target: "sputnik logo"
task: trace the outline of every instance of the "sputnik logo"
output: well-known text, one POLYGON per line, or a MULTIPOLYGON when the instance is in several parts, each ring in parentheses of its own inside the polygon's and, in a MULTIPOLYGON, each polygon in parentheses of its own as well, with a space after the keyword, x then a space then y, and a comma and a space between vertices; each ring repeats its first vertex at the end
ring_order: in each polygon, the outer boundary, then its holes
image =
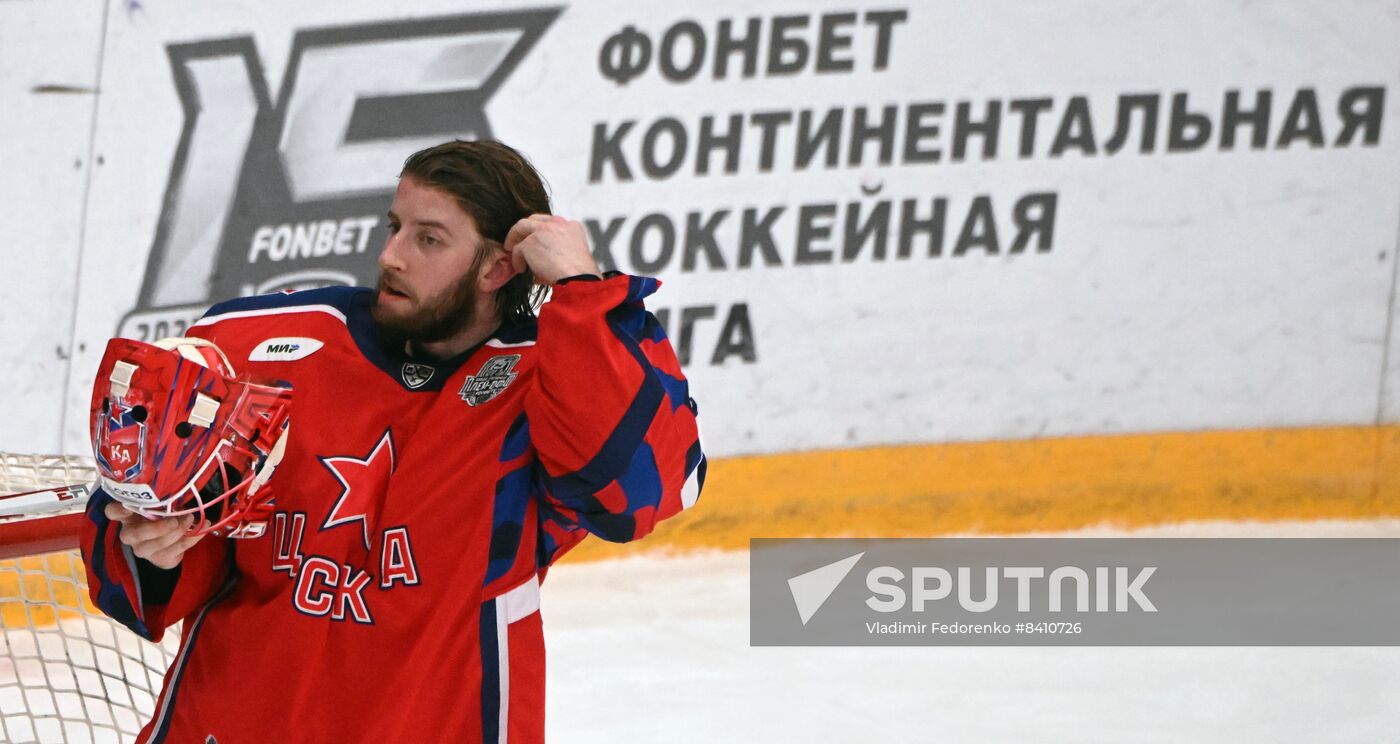
POLYGON ((799 575, 787 581, 802 623, 804 627, 821 607, 864 555, 865 551, 799 575))

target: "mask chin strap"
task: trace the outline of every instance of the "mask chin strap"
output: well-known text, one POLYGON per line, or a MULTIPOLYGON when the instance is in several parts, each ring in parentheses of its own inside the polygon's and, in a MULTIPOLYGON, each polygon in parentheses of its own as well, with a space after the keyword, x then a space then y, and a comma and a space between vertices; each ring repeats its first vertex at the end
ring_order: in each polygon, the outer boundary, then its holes
POLYGON ((290 427, 289 423, 283 427, 281 433, 269 452, 262 465, 255 474, 248 488, 248 494, 253 495, 271 478, 276 468, 280 463, 284 455, 290 427))
POLYGON ((176 352, 183 358, 207 367, 207 362, 193 348, 209 348, 213 350, 222 362, 227 373, 232 375, 233 368, 224 352, 215 344, 209 340, 197 337, 174 337, 157 340, 153 345, 168 350, 176 352))
MULTIPOLYGON (((284 426, 277 440, 247 486, 246 497, 252 497, 270 479, 284 456, 289 428, 289 424, 284 426)), ((245 515, 243 522, 228 532, 227 537, 237 539, 261 537, 266 532, 267 520, 265 514, 259 515, 259 510, 268 510, 271 504, 266 504, 245 515)))

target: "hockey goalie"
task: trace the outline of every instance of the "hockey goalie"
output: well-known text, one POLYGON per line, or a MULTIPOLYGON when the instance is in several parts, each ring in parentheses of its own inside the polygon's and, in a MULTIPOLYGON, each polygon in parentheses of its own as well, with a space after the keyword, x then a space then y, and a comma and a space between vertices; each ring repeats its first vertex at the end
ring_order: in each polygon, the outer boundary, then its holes
POLYGON ((540 178, 522 156, 499 142, 451 142, 410 156, 390 207, 377 287, 333 287, 234 299, 213 306, 184 338, 153 344, 113 339, 98 371, 92 399, 92 438, 101 473, 82 536, 92 598, 101 610, 149 640, 183 620, 181 645, 140 743, 542 742, 544 735, 544 648, 539 587, 551 564, 590 533, 615 542, 632 540, 696 502, 706 470, 689 386, 660 324, 642 303, 659 285, 654 279, 598 271, 580 224, 552 215, 540 178), (546 284, 552 297, 540 307, 537 289, 546 284))

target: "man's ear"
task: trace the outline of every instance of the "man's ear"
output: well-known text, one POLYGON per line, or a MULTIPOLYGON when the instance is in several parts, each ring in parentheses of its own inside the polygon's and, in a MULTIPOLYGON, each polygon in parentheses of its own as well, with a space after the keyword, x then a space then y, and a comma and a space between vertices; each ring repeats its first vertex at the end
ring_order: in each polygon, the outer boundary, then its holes
POLYGON ((491 257, 486 261, 478 280, 478 287, 481 291, 489 293, 498 291, 511 279, 518 273, 514 266, 510 254, 495 245, 488 245, 483 249, 492 251, 491 257))

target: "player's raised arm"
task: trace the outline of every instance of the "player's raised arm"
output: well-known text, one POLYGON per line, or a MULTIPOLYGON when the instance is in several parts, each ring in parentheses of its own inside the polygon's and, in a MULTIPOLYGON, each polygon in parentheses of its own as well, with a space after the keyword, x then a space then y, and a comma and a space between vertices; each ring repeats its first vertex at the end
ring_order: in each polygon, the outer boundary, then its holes
POLYGON ((533 219, 527 236, 508 246, 508 252, 523 257, 538 278, 555 283, 552 299, 541 309, 538 330, 538 376, 525 404, 533 441, 545 469, 548 505, 562 518, 610 541, 628 541, 648 534, 658 522, 694 504, 703 482, 705 463, 699 440, 695 403, 677 359, 657 319, 644 309, 643 300, 660 286, 655 279, 617 274, 599 278, 580 225, 557 218, 533 219))

